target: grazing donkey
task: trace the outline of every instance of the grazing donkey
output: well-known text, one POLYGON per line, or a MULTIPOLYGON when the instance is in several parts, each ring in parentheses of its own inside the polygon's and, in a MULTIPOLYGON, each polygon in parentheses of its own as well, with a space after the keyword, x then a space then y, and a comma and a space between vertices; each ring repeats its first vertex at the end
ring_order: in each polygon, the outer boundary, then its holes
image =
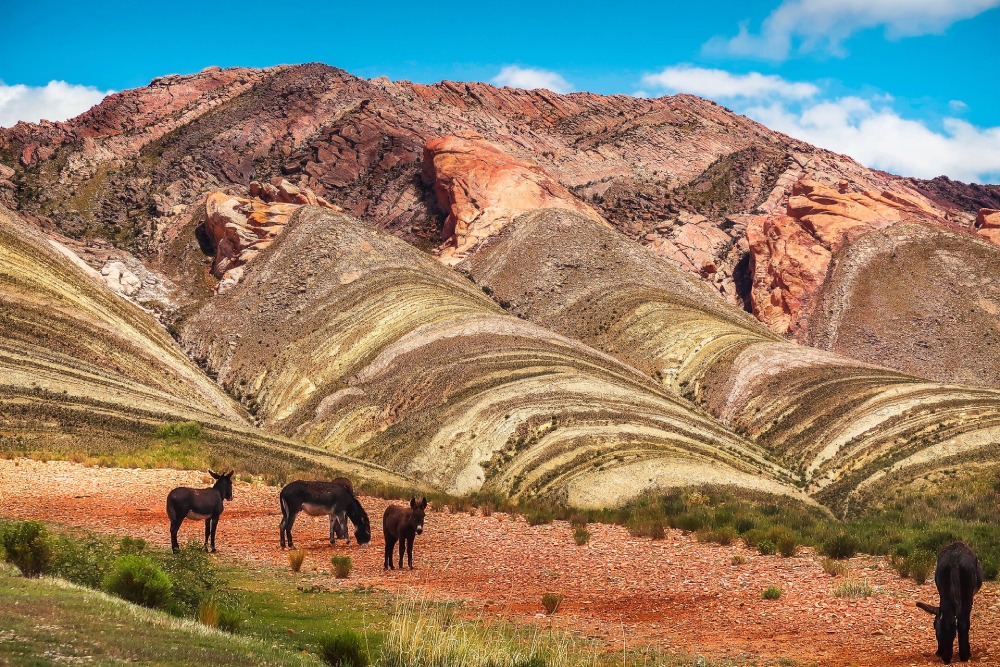
POLYGON ((938 644, 937 654, 946 665, 952 661, 953 645, 957 629, 960 660, 967 661, 972 657, 969 638, 971 613, 974 595, 980 590, 984 579, 982 567, 974 551, 963 542, 955 542, 945 547, 938 553, 935 575, 935 581, 940 597, 938 607, 920 602, 916 605, 934 616, 934 627, 938 644))
POLYGON ((409 569, 413 569, 412 553, 415 536, 422 533, 427 503, 426 497, 418 503, 413 496, 408 509, 397 505, 391 505, 386 508, 383 518, 383 530, 385 541, 384 569, 394 569, 392 559, 394 546, 399 540, 399 569, 403 569, 403 562, 404 550, 408 558, 409 569))
MULTIPOLYGON (((349 546, 350 538, 347 521, 346 510, 330 515, 330 543, 335 546, 337 539, 343 539, 349 546)), ((338 477, 331 481, 332 484, 340 484, 354 494, 353 484, 348 478, 342 477, 338 477)))
POLYGON ((291 531, 296 517, 301 510, 312 516, 331 515, 331 522, 333 516, 343 513, 355 526, 355 536, 359 546, 363 546, 370 542, 371 535, 369 518, 352 491, 352 487, 338 483, 323 481, 308 481, 298 480, 285 485, 280 494, 280 501, 282 516, 280 527, 280 548, 285 548, 287 542, 289 548, 294 548, 291 531))
POLYGON ((215 542, 216 530, 220 516, 224 509, 224 501, 232 501, 232 480, 233 470, 220 474, 209 470, 209 473, 216 481, 213 487, 206 489, 195 489, 187 487, 177 487, 170 491, 167 497, 167 512, 170 522, 171 545, 174 552, 179 550, 177 535, 180 526, 185 518, 205 521, 205 549, 208 550, 211 542, 211 552, 216 552, 215 542))

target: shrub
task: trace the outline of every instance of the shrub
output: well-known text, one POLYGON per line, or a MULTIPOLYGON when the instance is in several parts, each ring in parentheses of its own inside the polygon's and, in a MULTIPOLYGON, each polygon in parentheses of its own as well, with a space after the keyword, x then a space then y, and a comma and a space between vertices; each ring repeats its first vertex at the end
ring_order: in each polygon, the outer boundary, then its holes
POLYGON ((148 558, 131 554, 120 557, 116 560, 111 570, 105 578, 103 587, 108 592, 133 603, 152 608, 165 608, 171 600, 172 586, 170 579, 164 571, 148 558))
POLYGON ((487 501, 481 505, 480 510, 482 516, 487 517, 491 517, 495 511, 495 505, 491 502, 487 501))
POLYGON ((331 563, 334 569, 335 577, 339 579, 347 578, 352 570, 353 566, 350 556, 340 556, 336 555, 331 558, 331 563))
POLYGON ((556 612, 560 606, 564 598, 563 594, 553 593, 544 593, 541 599, 542 605, 546 612, 546 613, 550 615, 556 612))
POLYGON ((762 555, 772 555, 776 553, 778 547, 769 539, 766 538, 759 541, 756 546, 758 552, 762 555))
POLYGON ((232 633, 239 632, 246 623, 247 617, 243 610, 234 606, 223 606, 219 609, 217 629, 232 633))
POLYGON ((840 533, 825 539, 821 546, 821 553, 831 558, 841 560, 853 557, 857 554, 858 547, 858 543, 856 538, 845 533, 840 533))
POLYGON ((737 532, 742 536, 757 527, 756 521, 752 518, 748 517, 740 517, 735 522, 734 526, 737 532))
POLYGON ((158 564, 168 575, 172 583, 173 613, 181 615, 195 615, 203 599, 220 586, 220 580, 216 566, 199 542, 191 540, 176 553, 166 552, 156 558, 158 564))
POLYGON ((731 557, 730 561, 732 565, 736 566, 741 565, 746 563, 746 559, 742 555, 736 554, 731 557))
POLYGON ((325 635, 319 639, 319 655, 324 662, 334 667, 366 667, 369 663, 369 658, 364 650, 361 636, 352 630, 341 629, 325 635))
POLYGON ((54 559, 51 571, 53 575, 86 587, 99 589, 117 556, 124 553, 121 546, 117 553, 108 540, 90 537, 90 538, 77 539, 63 536, 56 541, 54 559))
POLYGON ((723 527, 710 532, 710 541, 724 546, 728 546, 737 540, 737 534, 735 530, 729 527, 723 527))
POLYGON ((200 424, 195 421, 187 421, 185 422, 169 422, 162 424, 156 429, 155 434, 157 438, 168 440, 169 439, 195 439, 200 438, 202 432, 200 424))
POLYGON ((119 543, 118 550, 121 555, 132 554, 140 554, 145 551, 147 544, 145 540, 140 538, 132 538, 126 536, 121 539, 119 543))
POLYGON ((782 594, 781 588, 772 585, 763 591, 762 598, 768 600, 776 600, 780 598, 782 594))
POLYGON ((540 508, 532 508, 526 512, 525 517, 527 525, 534 526, 552 523, 555 517, 553 512, 551 510, 540 508))
POLYGON ((831 558, 824 558, 821 564, 824 572, 834 577, 847 575, 849 570, 846 564, 831 558))
POLYGON ((576 544, 580 546, 587 544, 589 542, 591 535, 588 529, 584 526, 578 526, 573 533, 573 537, 576 544))
POLYGON ((288 555, 289 564, 292 571, 296 573, 300 572, 301 568, 306 556, 305 550, 300 548, 289 552, 288 555))
POLYGON ((869 584, 867 580, 846 579, 834 588, 834 596, 841 598, 852 598, 869 597, 874 595, 874 590, 869 584))
POLYGON ((786 558, 794 556, 798 550, 798 542, 796 536, 790 533, 780 535, 777 541, 777 548, 779 553, 786 558))
POLYGON ((909 564, 909 575, 917 584, 922 585, 926 582, 929 576, 936 564, 936 558, 933 553, 922 551, 917 551, 906 558, 909 564))
POLYGON ((579 512, 575 512, 569 516, 568 521, 571 527, 578 528, 585 527, 589 524, 588 517, 584 514, 579 512))
POLYGON ((54 559, 51 538, 43 523, 36 521, 19 521, 4 526, 0 532, 0 547, 4 553, 4 560, 16 566, 25 577, 37 577, 48 572, 51 568, 54 559))

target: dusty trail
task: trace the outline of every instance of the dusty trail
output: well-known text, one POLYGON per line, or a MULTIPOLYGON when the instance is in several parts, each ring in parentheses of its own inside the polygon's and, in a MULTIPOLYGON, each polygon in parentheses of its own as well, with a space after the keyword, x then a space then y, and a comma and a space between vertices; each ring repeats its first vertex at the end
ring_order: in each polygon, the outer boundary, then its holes
MULTIPOLYGON (((759 556, 740 546, 705 545, 675 530, 662 541, 631 537, 623 527, 591 524, 592 543, 577 548, 565 522, 533 527, 499 512, 490 517, 430 511, 424 535, 417 538, 414 571, 383 573, 380 519, 387 500, 363 498, 373 526, 373 544, 366 549, 328 545, 328 522, 300 515, 295 527, 296 544, 308 550, 305 570, 329 574, 329 556, 335 551, 351 554, 356 568, 348 580, 325 579, 326 586, 369 585, 404 595, 439 600, 465 600, 472 613, 529 623, 550 622, 536 618, 543 592, 554 591, 567 596, 553 625, 620 642, 623 628, 630 647, 650 643, 660 648, 707 655, 765 659, 785 658, 824 665, 925 665, 936 661, 930 618, 913 606, 916 599, 934 600, 934 587, 902 580, 880 559, 858 558, 850 562, 854 576, 868 579, 879 594, 858 601, 834 597, 835 580, 824 573, 811 549, 792 559, 759 556), (785 591, 779 601, 762 601, 761 592, 772 583, 785 591), (748 562, 734 567, 729 559, 741 553, 748 562)), ((1 460, 0 465, 0 517, 37 518, 107 533, 138 536, 163 547, 170 545, 163 502, 167 491, 176 485, 207 485, 207 474, 183 471, 86 468, 72 463, 1 460)), ((278 489, 238 482, 217 534, 219 556, 257 565, 287 567, 287 558, 278 546, 278 489)), ((990 631, 1000 624, 1000 587, 989 582, 977 598, 973 618, 974 663, 995 664, 1000 660, 1000 639, 990 631)), ((200 538, 201 523, 186 522, 180 539, 200 538)))

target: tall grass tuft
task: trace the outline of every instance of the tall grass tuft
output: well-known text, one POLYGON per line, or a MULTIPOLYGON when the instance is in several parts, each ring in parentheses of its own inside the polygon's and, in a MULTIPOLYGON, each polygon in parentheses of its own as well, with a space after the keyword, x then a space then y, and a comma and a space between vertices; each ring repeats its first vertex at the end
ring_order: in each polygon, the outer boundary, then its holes
POLYGON ((331 563, 334 569, 335 577, 339 579, 347 578, 352 570, 353 566, 350 556, 342 556, 334 555, 331 559, 331 563))
POLYGON ((306 556, 306 550, 299 548, 288 553, 289 565, 293 573, 298 573, 301 569, 306 556))
POLYGON ((874 595, 875 591, 870 585, 867 580, 847 579, 836 586, 834 590, 834 595, 839 598, 854 598, 869 597, 874 595))

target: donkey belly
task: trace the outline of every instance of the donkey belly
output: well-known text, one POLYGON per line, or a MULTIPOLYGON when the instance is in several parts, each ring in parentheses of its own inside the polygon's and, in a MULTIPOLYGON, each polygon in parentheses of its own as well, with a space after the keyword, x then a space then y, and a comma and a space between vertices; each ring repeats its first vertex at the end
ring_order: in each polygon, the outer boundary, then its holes
POLYGON ((328 507, 320 504, 304 503, 302 505, 302 510, 309 515, 316 516, 328 515, 332 514, 332 507, 328 507))
POLYGON ((187 513, 186 518, 196 520, 204 520, 208 519, 213 515, 209 514, 204 514, 198 513, 192 510, 187 513))

